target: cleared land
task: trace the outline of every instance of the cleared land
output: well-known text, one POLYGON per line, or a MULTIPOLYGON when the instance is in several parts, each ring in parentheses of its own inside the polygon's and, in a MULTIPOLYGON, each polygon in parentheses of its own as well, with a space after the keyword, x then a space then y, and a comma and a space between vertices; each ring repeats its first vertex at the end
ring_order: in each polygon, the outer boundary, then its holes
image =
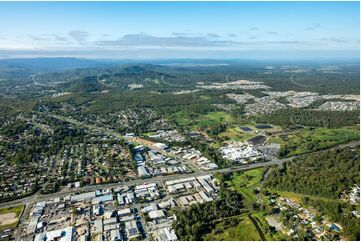
POLYGON ((212 233, 206 234, 203 238, 204 240, 225 241, 257 241, 262 240, 258 232, 251 220, 245 215, 240 216, 236 218, 228 218, 216 224, 214 229, 213 229, 212 233))
POLYGON ((265 170, 265 168, 261 168, 259 169, 255 169, 247 171, 243 173, 233 173, 230 181, 227 182, 232 188, 233 189, 237 191, 245 197, 248 201, 255 202, 257 201, 256 195, 254 192, 262 178, 262 176, 265 170))
POLYGON ((16 227, 20 218, 22 212, 25 206, 23 205, 18 205, 18 206, 3 208, 0 209, 0 229, 3 230, 8 229, 12 229, 16 227))
POLYGON ((319 150, 325 149, 341 143, 346 143, 350 141, 359 139, 359 131, 353 128, 328 129, 326 128, 309 128, 302 130, 297 133, 285 136, 279 136, 271 138, 271 142, 277 143, 281 144, 281 156, 286 157, 312 152, 319 150))

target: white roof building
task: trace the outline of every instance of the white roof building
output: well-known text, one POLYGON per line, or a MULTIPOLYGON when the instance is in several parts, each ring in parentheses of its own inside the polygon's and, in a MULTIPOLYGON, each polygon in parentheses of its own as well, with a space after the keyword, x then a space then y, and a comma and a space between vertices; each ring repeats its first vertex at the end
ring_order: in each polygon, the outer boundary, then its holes
POLYGON ((71 196, 71 202, 76 202, 90 200, 96 197, 96 193, 94 192, 90 192, 86 193, 83 193, 76 195, 71 196))
POLYGON ((121 217, 130 215, 132 213, 130 208, 127 208, 120 210, 117 212, 119 214, 117 215, 121 217))
POLYGON ((73 241, 74 229, 73 227, 68 227, 62 229, 46 232, 36 235, 34 241, 73 241))
POLYGON ((155 219, 164 218, 165 216, 164 212, 162 211, 164 210, 152 210, 154 211, 150 211, 148 214, 150 219, 155 219))
POLYGON ((140 165, 142 166, 138 166, 137 170, 138 172, 138 176, 141 177, 146 177, 150 176, 150 175, 146 169, 144 165, 140 165))

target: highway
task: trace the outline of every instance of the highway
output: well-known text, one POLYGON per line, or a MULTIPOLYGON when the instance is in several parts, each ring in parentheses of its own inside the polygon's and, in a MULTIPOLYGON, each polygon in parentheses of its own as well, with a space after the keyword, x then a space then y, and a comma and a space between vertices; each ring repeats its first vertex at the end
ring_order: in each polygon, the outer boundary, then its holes
POLYGON ((28 197, 20 199, 2 203, 0 203, 0 208, 3 207, 13 206, 19 204, 25 204, 25 209, 19 221, 19 225, 17 227, 14 232, 14 237, 19 240, 20 230, 27 219, 30 213, 30 208, 33 206, 31 205, 41 201, 50 200, 55 198, 62 197, 76 193, 80 193, 85 192, 94 191, 98 189, 106 189, 113 188, 121 186, 131 186, 154 182, 159 184, 164 182, 168 180, 172 180, 190 177, 206 175, 212 175, 216 173, 224 173, 240 171, 244 170, 248 170, 261 167, 273 166, 282 164, 288 161, 291 161, 296 158, 307 156, 313 154, 326 152, 333 149, 345 147, 354 147, 359 145, 359 141, 354 141, 349 143, 336 146, 328 149, 310 153, 291 157, 283 159, 275 159, 267 162, 255 163, 214 170, 206 171, 200 171, 192 173, 184 174, 177 174, 165 176, 161 176, 153 177, 145 179, 137 179, 123 182, 108 184, 94 185, 81 187, 73 190, 63 191, 46 195, 42 195, 38 192, 28 197))
POLYGON ((279 165, 287 161, 290 161, 296 158, 307 156, 313 154, 326 152, 333 149, 345 147, 354 147, 359 145, 359 141, 354 141, 349 143, 336 146, 328 149, 291 157, 282 159, 276 159, 266 162, 254 163, 246 165, 242 165, 219 169, 215 170, 205 171, 200 171, 191 173, 183 174, 176 174, 164 176, 160 176, 143 179, 137 179, 123 182, 106 184, 94 185, 86 186, 78 188, 75 190, 66 191, 62 191, 55 193, 44 195, 37 193, 31 196, 24 198, 2 203, 0 203, 0 207, 4 207, 19 204, 30 204, 41 201, 52 199, 77 193, 92 191, 99 189, 106 189, 113 188, 121 186, 129 186, 140 185, 144 183, 152 183, 150 182, 162 183, 168 180, 172 180, 196 176, 208 175, 212 175, 216 173, 224 173, 233 172, 252 169, 257 168, 270 166, 279 165))
MULTIPOLYGON (((173 180, 190 177, 206 175, 212 175, 216 173, 225 173, 246 170, 263 167, 279 165, 285 162, 290 161, 296 158, 310 155, 312 154, 326 152, 332 149, 341 148, 346 146, 353 147, 359 145, 359 141, 354 141, 349 143, 338 145, 328 149, 282 159, 273 159, 266 162, 254 163, 246 165, 242 165, 214 170, 206 171, 197 171, 192 173, 182 174, 177 174, 153 177, 145 179, 138 179, 116 183, 95 185, 86 186, 75 189, 57 192, 51 194, 43 195, 38 192, 30 196, 12 201, 0 203, 0 208, 21 204, 25 204, 25 209, 20 220, 18 227, 20 229, 27 218, 29 216, 31 205, 40 201, 50 200, 55 198, 62 197, 76 193, 94 191, 98 189, 107 189, 122 186, 134 186, 153 182, 161 184, 168 180, 173 180)), ((147 140, 134 138, 126 138, 121 134, 103 127, 98 127, 100 126, 86 124, 70 118, 62 116, 50 114, 47 115, 57 119, 71 123, 77 126, 85 127, 92 130, 100 131, 106 134, 114 136, 118 138, 144 144, 146 146, 150 145, 147 140)), ((14 233, 16 239, 19 235, 19 229, 16 229, 14 233)), ((44 113, 39 113, 40 115, 44 115, 44 113)))

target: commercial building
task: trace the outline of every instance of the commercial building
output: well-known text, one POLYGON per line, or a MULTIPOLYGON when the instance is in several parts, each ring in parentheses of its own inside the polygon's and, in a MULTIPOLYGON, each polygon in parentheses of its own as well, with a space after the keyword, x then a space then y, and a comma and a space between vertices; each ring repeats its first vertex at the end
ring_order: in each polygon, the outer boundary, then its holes
POLYGON ((96 193, 94 192, 90 192, 86 193, 83 193, 71 196, 71 201, 72 203, 84 201, 90 200, 96 197, 96 193))
POLYGON ((34 241, 71 241, 73 240, 74 232, 74 228, 72 227, 68 227, 66 228, 57 230, 46 232, 36 235, 34 241))
POLYGON ((144 165, 140 165, 142 166, 138 166, 137 170, 138 172, 138 176, 141 178, 145 178, 150 176, 150 175, 146 169, 144 165))

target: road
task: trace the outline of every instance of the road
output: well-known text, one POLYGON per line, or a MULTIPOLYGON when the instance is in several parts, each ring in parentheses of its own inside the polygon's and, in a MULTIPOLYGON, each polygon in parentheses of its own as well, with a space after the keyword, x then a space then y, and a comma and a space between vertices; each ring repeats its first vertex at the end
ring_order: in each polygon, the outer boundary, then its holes
POLYGON ((29 203, 29 204, 41 201, 52 199, 63 196, 74 194, 75 192, 79 193, 83 192, 94 191, 98 189, 108 189, 117 187, 122 186, 132 186, 139 185, 145 183, 150 183, 154 182, 158 183, 162 183, 168 180, 172 180, 191 177, 195 176, 212 175, 216 173, 226 173, 247 170, 263 167, 278 165, 282 164, 288 161, 291 161, 296 158, 307 156, 313 154, 326 152, 333 149, 345 147, 354 147, 359 145, 359 141, 354 141, 349 143, 336 146, 328 149, 291 157, 282 159, 276 159, 266 162, 258 163, 254 163, 246 165, 242 165, 214 170, 206 171, 198 171, 193 173, 181 174, 176 174, 164 176, 160 176, 143 179, 137 179, 123 182, 107 184, 93 185, 81 187, 75 190, 67 191, 62 191, 55 193, 44 195, 37 193, 31 196, 24 198, 2 203, 0 203, 0 207, 4 207, 21 203, 29 203))
POLYGON ((293 80, 293 75, 291 75, 290 78, 290 80, 293 84, 304 87, 309 87, 309 86, 298 83, 293 80))
MULTIPOLYGON (((40 201, 48 200, 69 195, 76 193, 94 191, 98 189, 107 189, 122 186, 131 186, 154 182, 159 184, 165 181, 197 176, 208 175, 212 175, 216 173, 225 173, 245 170, 276 165, 279 165, 287 161, 290 161, 296 158, 310 155, 312 154, 325 152, 332 149, 346 147, 344 146, 354 147, 359 145, 359 141, 355 141, 346 144, 342 144, 329 149, 296 156, 283 159, 274 159, 268 162, 256 163, 245 165, 240 165, 232 167, 208 171, 198 171, 186 174, 176 174, 165 176, 160 176, 143 179, 137 179, 118 183, 94 185, 81 187, 75 190, 65 191, 44 195, 42 195, 38 192, 28 197, 7 202, 0 203, 0 208, 11 206, 18 204, 25 204, 26 206, 18 227, 21 228, 21 226, 29 214, 32 203, 33 204, 40 201)), ((70 118, 57 115, 49 114, 51 117, 74 124, 75 125, 88 128, 88 129, 100 131, 106 134, 114 136, 121 139, 125 139, 142 143, 147 146, 149 143, 142 142, 142 139, 132 140, 132 138, 126 138, 119 133, 102 127, 86 124, 70 118)), ((15 238, 18 238, 19 229, 15 229, 15 238)))

